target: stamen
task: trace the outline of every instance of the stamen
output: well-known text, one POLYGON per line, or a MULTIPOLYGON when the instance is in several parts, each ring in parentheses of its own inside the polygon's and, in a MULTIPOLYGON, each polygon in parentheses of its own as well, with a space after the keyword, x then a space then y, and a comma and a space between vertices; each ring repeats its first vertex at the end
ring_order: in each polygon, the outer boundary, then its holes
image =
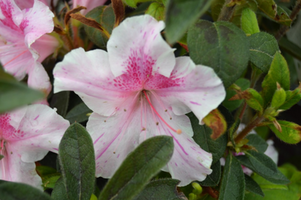
POLYGON ((143 92, 148 102, 152 109, 163 122, 173 131, 178 134, 181 134, 182 132, 180 129, 176 130, 169 125, 160 115, 156 110, 151 103, 149 98, 148 97, 146 93, 147 92, 143 90, 143 92))

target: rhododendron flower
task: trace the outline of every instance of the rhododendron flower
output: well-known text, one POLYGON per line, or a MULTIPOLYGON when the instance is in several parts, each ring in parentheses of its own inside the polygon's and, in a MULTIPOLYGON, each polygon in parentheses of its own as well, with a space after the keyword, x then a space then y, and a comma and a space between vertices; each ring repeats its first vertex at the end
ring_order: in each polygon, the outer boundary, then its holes
POLYGON ((76 8, 78 6, 83 6, 87 8, 88 9, 80 10, 81 14, 85 15, 86 14, 91 10, 96 7, 103 5, 107 0, 72 0, 73 8, 76 8))
POLYGON ((39 104, 29 106, 19 109, 12 112, 0 115, 0 153, 3 157, 0 161, 0 179, 10 181, 27 183, 38 188, 42 189, 42 183, 41 179, 37 174, 35 170, 35 161, 41 160, 48 152, 48 151, 57 152, 60 141, 64 133, 69 126, 69 122, 56 113, 54 110, 47 106, 39 104))
POLYGON ((189 118, 184 114, 193 111, 200 121, 213 109, 221 103, 225 96, 225 91, 221 81, 211 68, 194 64, 189 57, 183 57, 175 58, 173 51, 161 36, 160 32, 164 27, 164 22, 159 22, 148 15, 127 18, 118 27, 114 29, 107 45, 108 52, 101 50, 94 50, 86 52, 81 48, 72 51, 66 55, 63 61, 57 64, 54 70, 54 91, 71 90, 75 91, 93 111, 87 124, 87 129, 93 138, 96 158, 96 175, 108 178, 112 176, 127 155, 140 143, 146 139, 158 135, 167 135, 173 137, 175 146, 172 158, 163 170, 170 172, 173 178, 181 180, 180 186, 189 184, 193 180, 203 181, 207 174, 211 174, 212 155, 202 149, 192 139, 193 133, 189 118))
POLYGON ((50 91, 51 87, 47 73, 40 62, 53 52, 58 43, 54 38, 44 34, 52 32, 54 26, 52 18, 55 16, 53 14, 45 4, 37 0, 34 1, 33 7, 29 8, 20 9, 17 5, 14 0, 0 0, 0 60, 6 71, 10 73, 20 80, 24 78, 27 73, 28 75, 28 85, 35 88, 45 90, 46 94, 50 91))

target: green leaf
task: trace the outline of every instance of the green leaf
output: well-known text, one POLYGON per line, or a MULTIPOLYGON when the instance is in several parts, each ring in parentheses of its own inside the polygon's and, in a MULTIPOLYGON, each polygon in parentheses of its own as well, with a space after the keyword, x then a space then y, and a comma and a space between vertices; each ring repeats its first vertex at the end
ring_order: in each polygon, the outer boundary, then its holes
POLYGON ((261 196, 264 196, 264 194, 261 188, 260 187, 252 178, 245 174, 245 180, 246 186, 246 190, 255 194, 257 194, 261 196))
POLYGON ((51 194, 52 199, 55 200, 68 200, 67 192, 64 184, 63 178, 61 178, 63 177, 59 178, 57 182, 56 182, 53 190, 51 194))
POLYGON ((259 113, 263 113, 263 110, 264 102, 262 97, 255 89, 249 88, 247 90, 243 92, 244 98, 249 107, 253 108, 255 110, 261 112, 259 113))
POLYGON ((263 153, 265 152, 268 147, 268 145, 265 140, 258 135, 256 134, 250 134, 246 136, 246 139, 248 139, 248 141, 247 145, 253 146, 258 152, 263 153))
POLYGON ((236 157, 240 162, 243 165, 249 168, 260 175, 261 176, 270 181, 277 184, 285 184, 289 183, 289 181, 277 168, 276 164, 269 157, 262 153, 259 153, 255 151, 247 151, 246 153, 245 151, 245 155, 238 156, 236 157))
POLYGON ((213 160, 213 164, 218 161, 223 155, 225 151, 227 143, 227 134, 223 134, 222 136, 215 140, 210 137, 212 133, 212 129, 206 126, 199 125, 199 121, 192 112, 186 115, 190 118, 194 134, 193 138, 197 144, 199 144, 202 149, 208 152, 212 153, 213 160))
POLYGON ((286 99, 284 103, 278 108, 282 110, 287 110, 291 108, 294 105, 298 103, 301 99, 301 90, 299 87, 294 90, 292 91, 286 91, 286 99))
POLYGON ((261 91, 262 97, 263 97, 265 102, 265 107, 271 100, 273 95, 276 90, 277 86, 276 83, 278 82, 283 89, 285 90, 289 90, 290 88, 290 76, 288 66, 286 61, 282 55, 278 52, 275 55, 268 73, 264 79, 262 83, 262 93, 261 91))
POLYGON ((278 6, 277 7, 277 14, 275 18, 276 21, 287 26, 290 26, 292 22, 292 20, 290 18, 290 13, 287 13, 282 7, 278 6))
POLYGON ((100 200, 105 199, 112 199, 119 200, 131 199, 135 196, 146 186, 148 182, 161 168, 167 164, 170 159, 172 155, 174 146, 172 138, 167 136, 157 136, 149 139, 140 144, 134 151, 130 153, 113 176, 106 185, 102 191, 98 199, 100 200))
POLYGON ((77 123, 75 123, 68 128, 65 133, 60 143, 59 148, 59 159, 63 180, 67 193, 68 199, 72 200, 83 199, 89 199, 94 190, 95 172, 95 159, 93 145, 92 140, 89 134, 84 127, 77 123))
MULTIPOLYGON (((91 18, 97 21, 107 32, 111 34, 113 27, 114 29, 115 17, 114 11, 112 7, 113 6, 100 6, 95 8, 86 14, 86 18, 91 18)), ((108 39, 106 35, 98 29, 85 25, 84 24, 85 30, 90 40, 96 45, 101 48, 106 48, 106 46, 108 39)))
POLYGON ((137 4, 140 3, 151 1, 152 0, 122 0, 126 5, 132 7, 133 8, 137 8, 137 4))
POLYGON ((184 0, 168 0, 166 8, 166 21, 165 19, 166 25, 165 32, 167 40, 170 43, 174 43, 180 39, 191 25, 203 14, 206 12, 210 5, 212 1, 213 0, 188 0, 190 1, 184 0))
POLYGON ((36 167, 36 170, 41 178, 42 178, 43 187, 46 189, 49 188, 54 188, 55 184, 57 181, 61 176, 61 174, 59 173, 53 168, 47 166, 43 166, 41 165, 36 167))
POLYGON ((234 156, 230 153, 227 157, 223 173, 223 175, 220 188, 219 200, 239 200, 244 198, 245 190, 245 181, 244 174, 242 168, 240 164, 234 156))
POLYGON ((148 14, 152 16, 159 21, 162 20, 164 20, 165 10, 165 8, 163 4, 162 3, 154 2, 152 3, 151 3, 147 10, 145 14, 148 14))
POLYGON ((65 118, 71 123, 78 122, 78 123, 83 122, 87 120, 88 120, 88 114, 93 112, 83 103, 81 103, 77 105, 68 112, 65 118))
POLYGON ((39 100, 43 99, 45 96, 42 92, 32 89, 28 87, 24 84, 20 82, 13 80, 4 79, 3 80, 1 72, 0 75, 0 114, 14 109, 18 107, 24 106, 39 100))
POLYGON ((279 42, 279 45, 282 49, 290 54, 296 58, 300 60, 301 60, 301 48, 299 46, 292 42, 288 39, 284 37, 282 37, 279 42))
POLYGON ((281 120, 279 120, 278 123, 280 124, 282 131, 283 132, 281 132, 275 128, 275 127, 273 124, 269 125, 270 129, 275 133, 278 138, 287 143, 292 144, 297 144, 301 139, 301 126, 292 122, 285 121, 281 120))
MULTIPOLYGON (((233 100, 229 101, 229 99, 235 95, 236 93, 231 87, 227 89, 226 90, 226 95, 225 99, 222 104, 225 107, 230 111, 233 111, 239 107, 244 100, 233 100)), ((242 91, 243 91, 250 87, 250 81, 247 79, 241 78, 236 81, 235 82, 236 85, 240 87, 242 91)))
POLYGON ((69 103, 69 99, 70 93, 69 91, 64 91, 57 93, 53 94, 53 95, 50 102, 50 107, 55 108, 57 109, 57 113, 64 117, 66 115, 69 103))
POLYGON ((200 20, 194 26, 189 29, 187 41, 190 55, 192 60, 197 64, 200 64, 208 66, 214 69, 217 74, 222 80, 226 88, 236 81, 242 74, 246 68, 248 64, 249 58, 249 47, 248 40, 244 32, 233 24, 228 22, 224 22, 224 21, 212 23, 208 21, 200 20))
POLYGON ((283 105, 286 100, 286 91, 282 88, 280 87, 279 89, 277 86, 277 89, 274 94, 272 98, 271 105, 271 107, 276 108, 274 109, 278 109, 281 105, 283 105))
POLYGON ((261 71, 266 72, 268 71, 273 60, 275 53, 280 51, 279 50, 278 43, 274 36, 264 32, 260 32, 252 35, 248 38, 250 46, 250 60, 255 66, 261 70, 261 71))
POLYGON ((213 0, 211 4, 211 16, 215 22, 216 20, 217 22, 218 17, 225 2, 225 0, 213 0))
POLYGON ((0 199, 3 200, 47 200, 51 200, 50 196, 47 194, 38 189, 26 184, 21 183, 9 182, 1 180, 0 181, 0 195, 1 193, 0 199))
POLYGON ((212 172, 209 176, 208 174, 206 178, 204 181, 198 183, 201 184, 199 185, 213 187, 218 185, 220 181, 221 177, 221 166, 220 161, 218 161, 211 165, 212 172))
POLYGON ((247 8, 242 11, 241 20, 241 27, 244 32, 248 35, 252 35, 252 34, 260 32, 256 15, 250 8, 247 8))
POLYGON ((186 199, 184 195, 183 194, 179 194, 176 188, 178 184, 180 181, 179 180, 169 179, 158 179, 160 180, 156 180, 149 182, 146 186, 133 200, 181 200, 186 199))
POLYGON ((259 9, 263 11, 266 15, 273 19, 274 19, 277 13, 277 7, 276 3, 272 0, 257 0, 258 6, 259 9))

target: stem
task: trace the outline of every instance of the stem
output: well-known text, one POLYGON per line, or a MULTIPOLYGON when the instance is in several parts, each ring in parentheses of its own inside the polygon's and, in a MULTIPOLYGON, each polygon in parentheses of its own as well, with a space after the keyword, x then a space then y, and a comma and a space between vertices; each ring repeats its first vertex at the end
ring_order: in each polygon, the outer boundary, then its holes
POLYGON ((239 143, 242 139, 244 139, 245 136, 254 128, 265 119, 263 116, 261 116, 257 118, 249 124, 239 133, 235 139, 235 143, 239 143))
MULTIPOLYGON (((293 22, 301 9, 301 0, 297 0, 295 5, 293 9, 291 15, 290 13, 290 18, 292 21, 293 22)), ((275 39, 276 37, 277 41, 279 41, 289 29, 291 27, 283 25, 282 25, 278 31, 275 35, 275 39)))
POLYGON ((236 5, 236 4, 230 7, 227 5, 232 1, 230 0, 226 0, 221 10, 221 12, 219 16, 217 21, 229 21, 231 18, 234 12, 236 5))

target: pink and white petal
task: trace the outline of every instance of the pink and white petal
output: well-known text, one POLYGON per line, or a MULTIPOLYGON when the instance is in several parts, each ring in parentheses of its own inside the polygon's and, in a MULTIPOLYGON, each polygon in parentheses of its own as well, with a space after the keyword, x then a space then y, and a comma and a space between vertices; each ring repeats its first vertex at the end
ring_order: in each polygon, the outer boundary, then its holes
POLYGON ((53 30, 54 26, 53 19, 54 15, 50 10, 48 6, 47 6, 43 3, 37 0, 35 0, 34 4, 32 8, 23 10, 24 18, 20 26, 20 28, 24 31, 25 39, 25 44, 29 47, 39 38, 43 35, 47 33, 51 33, 53 30))
MULTIPOLYGON (((11 22, 4 24, 0 19, 0 33, 1 43, 6 44, 4 45, 11 43, 21 43, 25 46, 24 42, 24 38, 23 33, 18 30, 19 28, 11 22)), ((1 45, 2 47, 2 44, 1 45)))
POLYGON ((107 117, 93 113, 90 117, 87 124, 87 130, 91 135, 94 144, 96 164, 96 176, 99 177, 110 178, 115 172, 126 157, 137 145, 140 132, 142 131, 142 127, 140 125, 140 114, 136 108, 131 108, 132 103, 131 100, 133 99, 129 99, 120 110, 113 116, 107 117))
POLYGON ((160 33, 164 27, 164 22, 162 21, 158 22, 152 17, 148 15, 143 15, 141 16, 131 17, 124 20, 119 26, 114 29, 108 42, 107 46, 111 68, 114 75, 117 76, 124 74, 126 71, 131 70, 133 60, 140 60, 140 68, 144 68, 143 62, 149 62, 150 59, 156 63, 153 67, 153 72, 157 72, 167 77, 169 77, 172 70, 173 70, 175 63, 175 57, 173 53, 174 50, 164 41, 160 33))
POLYGON ((25 183, 33 186, 41 190, 42 190, 42 181, 40 177, 37 173, 35 169, 35 167, 36 167, 34 162, 27 163, 22 161, 20 151, 22 151, 22 149, 15 149, 15 145, 12 141, 12 143, 7 143, 6 146, 6 154, 2 160, 0 160, 0 179, 9 181, 25 183))
POLYGON ((28 86, 43 91, 46 95, 44 96, 47 96, 50 92, 52 87, 50 82, 49 77, 47 73, 41 63, 37 62, 34 62, 34 68, 29 71, 28 72, 28 86))
POLYGON ((58 48, 59 44, 58 40, 54 37, 50 35, 45 34, 35 41, 31 46, 34 51, 39 55, 38 62, 43 62, 44 59, 50 55, 58 48))
POLYGON ((15 2, 11 0, 1 0, 0 3, 0 21, 13 29, 15 29, 21 24, 23 16, 22 12, 15 2))
POLYGON ((74 0, 72 1, 73 3, 73 8, 76 8, 78 6, 83 6, 87 8, 88 9, 80 11, 82 15, 83 14, 84 15, 94 8, 98 7, 99 6, 104 5, 104 3, 108 0, 74 0))
POLYGON ((18 7, 22 10, 24 9, 33 7, 34 1, 35 0, 14 0, 18 7))
POLYGON ((48 151, 57 152, 60 141, 64 133, 69 126, 69 122, 56 113, 56 111, 47 106, 38 104, 34 104, 15 111, 10 114, 11 120, 10 124, 14 127, 16 131, 10 135, 4 138, 9 142, 13 142, 15 145, 15 149, 19 148, 23 150, 20 153, 22 157, 22 161, 27 162, 33 162, 42 159, 46 155, 48 151))
POLYGON ((76 92, 91 109, 99 114, 107 116, 111 115, 115 110, 124 100, 130 93, 125 91, 114 86, 114 77, 110 69, 107 52, 100 50, 93 50, 86 53, 82 48, 78 48, 65 55, 64 60, 56 65, 53 72, 55 78, 54 83, 54 94, 61 91, 70 90, 76 92))
POLYGON ((205 66, 199 65, 195 66, 195 68, 191 67, 188 68, 193 68, 189 74, 182 76, 183 72, 178 74, 177 69, 181 67, 179 64, 183 65, 183 60, 190 63, 184 66, 192 66, 191 62, 186 58, 181 58, 181 57, 177 59, 177 63, 175 69, 172 74, 173 77, 174 73, 180 75, 180 78, 174 77, 180 82, 178 86, 160 89, 155 92, 166 102, 171 102, 173 112, 177 115, 182 115, 187 113, 188 109, 192 111, 197 117, 201 121, 212 110, 216 108, 225 98, 225 89, 219 77, 215 73, 213 69, 205 66))

